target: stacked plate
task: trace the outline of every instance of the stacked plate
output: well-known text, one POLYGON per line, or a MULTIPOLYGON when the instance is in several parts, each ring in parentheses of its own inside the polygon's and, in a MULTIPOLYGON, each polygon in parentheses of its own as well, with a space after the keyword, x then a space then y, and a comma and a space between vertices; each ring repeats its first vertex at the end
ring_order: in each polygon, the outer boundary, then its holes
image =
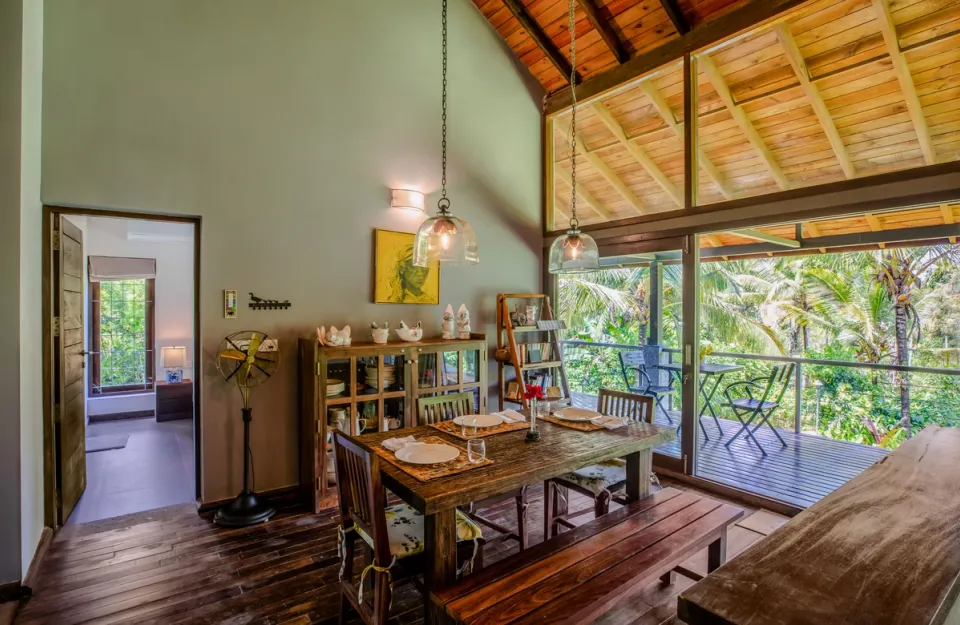
MULTIPOLYGON (((366 385, 372 389, 378 389, 378 366, 367 366, 365 370, 366 376, 366 385)), ((396 378, 396 367, 393 365, 384 365, 384 389, 393 386, 396 378)))
POLYGON ((333 397, 338 395, 342 393, 345 389, 345 384, 343 381, 335 379, 327 379, 327 397, 333 397))

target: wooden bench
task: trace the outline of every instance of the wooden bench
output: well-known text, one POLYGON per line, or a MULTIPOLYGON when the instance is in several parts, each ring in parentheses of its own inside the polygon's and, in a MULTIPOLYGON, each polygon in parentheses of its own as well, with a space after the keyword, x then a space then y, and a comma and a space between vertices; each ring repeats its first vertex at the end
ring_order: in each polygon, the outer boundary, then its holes
POLYGON ((708 548, 708 572, 717 568, 725 562, 727 527, 743 516, 743 510, 694 493, 667 488, 501 561, 432 594, 430 600, 443 609, 449 621, 455 623, 492 625, 502 623, 587 623, 625 601, 658 578, 667 580, 681 563, 700 550, 708 548))

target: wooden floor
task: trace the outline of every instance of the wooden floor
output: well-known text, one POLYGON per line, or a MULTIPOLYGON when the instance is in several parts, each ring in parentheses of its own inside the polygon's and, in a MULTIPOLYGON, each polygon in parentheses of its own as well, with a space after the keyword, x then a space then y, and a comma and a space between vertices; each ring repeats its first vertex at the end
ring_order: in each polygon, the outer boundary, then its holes
MULTIPOLYGON (((766 425, 756 435, 768 454, 765 458, 750 440, 742 435, 728 448, 724 445, 740 427, 740 422, 720 418, 723 435, 719 437, 716 424, 711 417, 702 420, 710 441, 703 440, 702 430, 700 436, 698 476, 726 485, 805 508, 810 506, 887 455, 887 450, 782 429, 778 430, 787 444, 785 449, 766 425)), ((582 407, 596 409, 596 396, 573 392, 574 403, 582 407)), ((657 448, 658 453, 680 457, 680 438, 657 448)), ((668 425, 668 420, 661 410, 655 416, 658 424, 668 425)), ((674 425, 678 424, 678 417, 674 416, 674 425)))
MULTIPOLYGON (((56 537, 41 568, 34 596, 21 608, 17 623, 69 625, 74 623, 211 624, 335 623, 338 607, 338 593, 335 519, 332 514, 310 515, 287 508, 268 524, 244 529, 221 529, 197 515, 193 505, 183 505, 62 529, 56 537)), ((679 575, 676 583, 664 588, 654 584, 642 592, 639 600, 605 616, 606 625, 675 623, 676 596, 693 582, 679 575)), ((783 522, 782 518, 763 511, 750 510, 749 516, 731 529, 727 552, 734 557, 783 522)), ((409 584, 397 588, 391 623, 422 623, 422 602, 409 584)), ((533 543, 542 541, 542 488, 535 486, 530 514, 533 543)), ((510 527, 515 523, 512 500, 488 513, 510 527)), ((486 563, 512 555, 518 549, 512 542, 485 551, 486 563)), ((705 550, 686 563, 687 568, 703 572, 707 563, 705 550)), ((572 500, 574 507, 593 505, 585 498, 572 500)))

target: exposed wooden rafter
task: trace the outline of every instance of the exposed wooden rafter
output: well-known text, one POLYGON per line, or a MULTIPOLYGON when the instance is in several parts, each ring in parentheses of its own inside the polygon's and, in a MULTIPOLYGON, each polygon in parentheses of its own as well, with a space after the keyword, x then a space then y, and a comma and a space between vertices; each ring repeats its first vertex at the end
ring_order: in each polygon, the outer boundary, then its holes
POLYGON ((893 71, 897 79, 904 97, 911 120, 915 129, 926 164, 931 165, 936 163, 936 152, 933 145, 926 120, 908 64, 901 50, 895 24, 890 11, 888 0, 873 0, 873 5, 876 12, 881 32, 890 57, 893 71))
MULTIPOLYGON (((549 37, 545 33, 520 0, 501 0, 520 24, 558 71, 568 82, 571 74, 571 64, 549 37)), ((578 72, 575 79, 578 83, 582 80, 578 72)))
MULTIPOLYGON (((818 225, 814 222, 807 222, 803 224, 803 227, 809 235, 810 238, 819 238, 822 236, 819 229, 818 225)), ((822 253, 826 253, 827 251, 825 247, 818 250, 822 253)))
POLYGON ((666 12, 675 28, 680 35, 684 35, 690 32, 691 28, 684 14, 675 0, 660 0, 660 3, 666 12))
MULTIPOLYGON (((645 80, 640 83, 641 88, 651 101, 654 107, 668 126, 677 136, 680 140, 684 141, 684 133, 682 125, 677 122, 672 110, 664 97, 649 80, 645 80)), ((698 147, 697 152, 699 164, 715 183, 725 198, 729 200, 734 198, 734 194, 726 183, 722 175, 702 148, 698 147)))
MULTIPOLYGON (((884 230, 883 225, 875 215, 871 213, 864 214, 864 217, 872 232, 880 232, 884 230)), ((880 243, 879 245, 882 250, 886 247, 886 243, 880 243)))
POLYGON ((778 236, 757 230, 751 229, 741 229, 732 231, 730 233, 742 237, 791 248, 799 248, 801 244, 796 240, 778 236))
POLYGON ((624 130, 605 105, 598 101, 591 105, 595 115, 599 118, 613 135, 642 166, 655 181, 681 209, 684 205, 683 194, 663 172, 642 147, 628 138, 624 130))
MULTIPOLYGON (((637 197, 615 173, 606 164, 597 154, 589 152, 580 152, 584 157, 607 181, 627 202, 638 214, 643 214, 646 212, 642 203, 637 197)), ((554 121, 554 128, 562 134, 565 138, 569 136, 570 128, 570 122, 566 119, 558 119, 554 121)), ((585 150, 587 145, 583 145, 585 150)))
POLYGON ((600 10, 596 0, 577 0, 592 26, 596 30, 619 63, 625 63, 630 57, 628 52, 623 42, 608 20, 600 14, 600 10))
POLYGON ((723 76, 710 57, 705 54, 697 57, 699 66, 710 81, 721 100, 744 133, 749 142, 761 157, 779 187, 784 190, 790 187, 789 182, 744 111, 737 105, 729 88, 723 76))
MULTIPOLYGON (((583 202, 595 213, 603 220, 608 221, 612 219, 613 215, 580 184, 577 185, 577 193, 579 200, 583 202)), ((566 170, 559 167, 555 169, 555 175, 571 189, 573 186, 571 176, 566 170)))
MULTIPOLYGON (((952 207, 947 204, 940 205, 940 208, 944 223, 948 225, 956 223, 953 213, 952 207)), ((949 240, 951 244, 957 244, 957 237, 951 236, 949 240)))

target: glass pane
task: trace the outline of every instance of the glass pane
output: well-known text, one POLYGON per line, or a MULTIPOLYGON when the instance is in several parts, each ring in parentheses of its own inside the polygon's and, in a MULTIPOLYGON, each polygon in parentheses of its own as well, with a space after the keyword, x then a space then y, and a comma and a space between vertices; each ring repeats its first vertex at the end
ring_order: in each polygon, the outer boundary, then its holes
POLYGON ((378 357, 369 357, 357 358, 356 360, 358 391, 358 395, 374 395, 379 394, 380 390, 378 374, 378 357))
POLYGON ((350 372, 350 359, 327 360, 327 398, 335 398, 352 396, 352 389, 349 388, 350 372))
POLYGON ((385 355, 383 358, 384 392, 399 392, 405 390, 404 381, 406 362, 406 357, 401 354, 396 355, 385 355))
POLYGON ((389 398, 384 401, 384 430, 395 430, 404 427, 405 423, 405 402, 404 398, 389 398))
POLYGON ((101 338, 99 347, 100 363, 100 385, 104 387, 146 384, 146 281, 142 279, 100 282, 100 330, 101 338))
POLYGON ((444 386, 458 384, 458 366, 459 352, 441 352, 441 369, 439 373, 440 386, 444 386))
POLYGON ((438 374, 437 368, 438 354, 434 353, 426 353, 420 355, 418 359, 418 382, 419 388, 433 388, 437 386, 438 374))
POLYGON ((381 426, 380 419, 378 413, 378 405, 377 401, 364 401, 358 403, 356 407, 356 435, 367 433, 378 432, 381 426))
POLYGON ((464 362, 464 384, 477 382, 479 378, 478 371, 478 366, 479 352, 476 350, 470 350, 463 352, 464 362))

